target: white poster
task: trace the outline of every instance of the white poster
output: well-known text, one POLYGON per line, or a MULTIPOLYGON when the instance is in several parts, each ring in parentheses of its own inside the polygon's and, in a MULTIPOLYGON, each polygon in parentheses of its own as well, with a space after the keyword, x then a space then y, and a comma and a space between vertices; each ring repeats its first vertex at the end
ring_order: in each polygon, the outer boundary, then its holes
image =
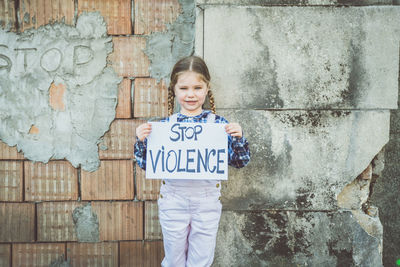
POLYGON ((152 126, 152 132, 147 138, 146 171, 146 178, 151 179, 205 179, 228 180, 228 136, 224 128, 225 124, 211 123, 187 123, 151 122, 152 126))

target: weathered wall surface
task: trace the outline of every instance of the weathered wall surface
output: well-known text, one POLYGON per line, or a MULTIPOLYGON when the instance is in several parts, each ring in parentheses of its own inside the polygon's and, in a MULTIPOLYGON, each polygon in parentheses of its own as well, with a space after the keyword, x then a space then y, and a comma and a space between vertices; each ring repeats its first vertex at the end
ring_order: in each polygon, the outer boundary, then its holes
POLYGON ((311 5, 323 5, 302 7, 286 6, 272 6, 260 1, 243 1, 229 2, 217 1, 201 1, 196 34, 196 53, 203 55, 211 70, 218 111, 232 121, 241 122, 251 145, 252 161, 247 167, 239 170, 230 169, 230 178, 223 188, 223 201, 224 209, 218 239, 215 266, 243 266, 251 264, 258 266, 287 266, 291 265, 310 266, 382 266, 383 231, 377 210, 369 201, 370 190, 383 171, 383 148, 389 139, 390 109, 397 109, 400 29, 400 9, 392 6, 337 7, 337 1, 278 1, 274 4, 311 5))
POLYGON ((384 266, 393 266, 396 261, 400 258, 400 241, 398 237, 400 236, 400 230, 398 222, 400 221, 400 214, 397 212, 392 212, 399 209, 400 205, 399 189, 400 187, 400 133, 400 110, 391 110, 390 133, 390 138, 388 143, 385 148, 384 155, 384 163, 385 167, 382 174, 376 182, 374 186, 370 201, 379 208, 379 217, 382 222, 383 228, 383 260, 384 266))
POLYGON ((135 128, 149 118, 166 116, 167 112, 167 76, 173 63, 181 57, 193 54, 195 30, 195 2, 188 0, 134 0, 45 0, 41 1, 19 0, 0 0, 0 266, 159 266, 163 256, 162 242, 156 202, 161 182, 156 180, 148 181, 144 179, 144 172, 135 166, 133 151, 135 128))
POLYGON ((65 0, 0 0, 0 191, 0 266, 98 266, 159 266, 163 253, 156 201, 159 191, 160 181, 144 180, 144 172, 133 163, 133 146, 136 126, 149 118, 165 116, 167 112, 166 89, 170 69, 178 58, 193 53, 203 55, 210 68, 218 112, 230 120, 240 122, 251 144, 252 160, 249 166, 241 170, 230 169, 230 179, 223 187, 223 209, 214 266, 326 266, 382 266, 382 248, 384 266, 391 266, 399 253, 397 218, 393 213, 398 209, 398 121, 396 114, 398 96, 400 19, 399 1, 379 0, 358 1, 342 0, 198 0, 65 0))
POLYGON ((90 171, 96 170, 100 164, 97 145, 99 138, 104 135, 115 116, 115 110, 117 102, 118 84, 121 80, 111 67, 106 67, 106 57, 112 50, 112 38, 107 36, 106 24, 99 13, 89 13, 80 15, 75 27, 62 24, 53 24, 34 29, 28 30, 21 34, 0 30, 0 47, 1 59, 7 63, 1 66, 0 73, 0 139, 10 146, 15 146, 24 153, 25 157, 31 160, 46 162, 50 159, 67 159, 76 167, 82 165, 83 169, 90 171))

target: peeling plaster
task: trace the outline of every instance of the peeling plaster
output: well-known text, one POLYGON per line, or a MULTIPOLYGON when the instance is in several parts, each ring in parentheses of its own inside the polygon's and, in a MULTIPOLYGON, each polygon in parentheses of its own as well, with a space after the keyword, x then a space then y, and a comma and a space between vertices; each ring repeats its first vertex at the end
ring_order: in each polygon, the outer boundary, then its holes
POLYGON ((81 165, 85 171, 94 171, 99 167, 98 144, 100 137, 104 135, 115 116, 115 109, 117 102, 118 84, 121 80, 111 67, 106 66, 107 55, 112 52, 112 39, 107 34, 106 24, 99 12, 83 13, 78 19, 75 27, 59 23, 50 24, 18 34, 0 29, 0 139, 11 147, 17 145, 18 150, 23 152, 25 157, 33 161, 40 161, 46 163, 50 159, 68 159, 75 168, 81 165))
POLYGON ((147 40, 145 53, 147 54, 151 63, 150 68, 150 75, 158 80, 164 79, 169 85, 169 76, 174 65, 180 58, 192 55, 194 50, 195 32, 195 21, 196 17, 195 6, 195 0, 179 0, 181 7, 181 13, 175 21, 171 24, 167 24, 167 31, 164 32, 154 33, 149 36, 147 40))
POLYGON ((384 149, 377 154, 365 170, 353 181, 344 187, 337 198, 339 207, 345 209, 349 209, 360 226, 367 234, 377 239, 379 244, 378 249, 379 254, 382 255, 383 239, 383 227, 380 221, 379 216, 378 208, 369 204, 369 199, 372 194, 374 184, 381 174, 384 167, 384 149))
POLYGON ((75 226, 76 234, 79 242, 99 242, 99 223, 97 215, 92 211, 90 202, 89 204, 75 208, 72 214, 73 219, 75 226))
POLYGON ((67 261, 64 261, 64 255, 61 256, 55 260, 51 262, 52 263, 48 266, 51 267, 69 267, 71 266, 70 259, 67 259, 67 261))

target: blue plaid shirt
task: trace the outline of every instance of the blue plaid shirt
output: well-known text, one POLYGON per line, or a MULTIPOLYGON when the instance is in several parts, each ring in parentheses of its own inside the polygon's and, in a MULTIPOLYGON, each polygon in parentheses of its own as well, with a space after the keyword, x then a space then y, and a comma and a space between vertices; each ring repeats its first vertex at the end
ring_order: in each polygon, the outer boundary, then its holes
MULTIPOLYGON (((250 152, 248 142, 244 137, 239 138, 228 135, 228 164, 233 167, 240 168, 245 166, 249 163, 250 159, 250 152)), ((147 139, 141 141, 136 137, 136 142, 134 148, 134 152, 136 160, 138 164, 142 169, 146 169, 146 157, 147 139)), ((207 116, 212 111, 208 110, 203 110, 201 114, 192 117, 177 113, 177 122, 207 122, 207 116)), ((215 123, 229 123, 226 119, 218 115, 215 115, 215 123)), ((161 120, 161 122, 169 122, 169 117, 168 117, 161 120)))

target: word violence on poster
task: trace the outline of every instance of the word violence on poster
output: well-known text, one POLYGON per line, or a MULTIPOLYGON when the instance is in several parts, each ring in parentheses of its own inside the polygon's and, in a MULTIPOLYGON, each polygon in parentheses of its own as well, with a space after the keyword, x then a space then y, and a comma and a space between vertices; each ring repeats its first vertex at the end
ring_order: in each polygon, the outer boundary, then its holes
POLYGON ((224 128, 225 124, 209 123, 179 123, 157 122, 151 122, 152 126, 152 132, 147 139, 147 152, 146 157, 147 161, 146 172, 146 178, 151 179, 206 179, 227 180, 228 176, 228 138, 224 128))

